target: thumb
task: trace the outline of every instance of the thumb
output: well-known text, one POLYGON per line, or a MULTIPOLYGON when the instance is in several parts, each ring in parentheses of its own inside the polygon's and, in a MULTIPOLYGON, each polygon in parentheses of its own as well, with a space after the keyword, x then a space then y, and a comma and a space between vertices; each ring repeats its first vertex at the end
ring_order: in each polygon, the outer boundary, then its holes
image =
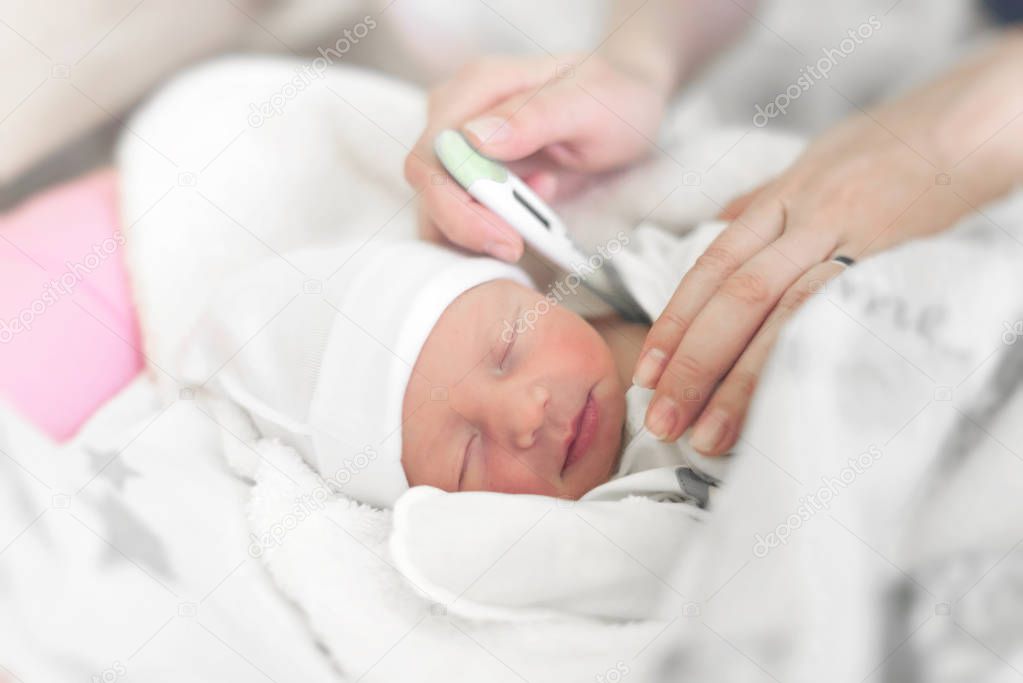
POLYGON ((596 105, 592 98, 580 95, 576 88, 563 88, 549 82, 541 90, 517 95, 464 124, 463 128, 473 145, 483 153, 497 160, 508 161, 522 159, 548 146, 560 143, 569 144, 583 134, 578 123, 593 118, 585 109, 596 105))

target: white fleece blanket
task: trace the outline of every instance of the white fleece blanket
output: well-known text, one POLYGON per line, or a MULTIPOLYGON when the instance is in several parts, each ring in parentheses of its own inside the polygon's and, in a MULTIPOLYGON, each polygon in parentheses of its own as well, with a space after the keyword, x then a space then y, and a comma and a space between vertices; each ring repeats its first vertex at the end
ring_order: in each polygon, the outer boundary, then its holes
MULTIPOLYGON (((1010 671, 1020 655, 1019 641, 1000 636, 1019 612, 1001 611, 993 628, 968 603, 1009 590, 1020 528, 1019 437, 1005 417, 1015 396, 1022 277, 1018 267, 1019 202, 977 217, 956 231, 863 262, 815 298, 789 327, 765 376, 727 487, 708 523, 684 545, 671 573, 648 568, 673 616, 618 625, 552 614, 526 624, 459 611, 460 592, 439 590, 397 570, 390 530, 407 510, 445 517, 434 505, 459 497, 416 490, 390 515, 330 495, 294 453, 266 441, 248 449, 244 424, 221 412, 232 467, 254 481, 247 510, 252 547, 285 595, 296 603, 340 670, 375 680, 608 679, 628 673, 731 680, 899 678, 900 672, 1010 671), (976 502, 998 501, 994 511, 976 502)), ((245 129, 248 104, 273 91, 294 67, 277 62, 222 62, 178 81, 144 110, 131 125, 148 144, 128 137, 122 150, 126 212, 133 227, 132 255, 150 355, 165 388, 176 393, 175 358, 197 314, 203 291, 248 261, 338 233, 412 232, 411 192, 400 183, 401 160, 421 127, 421 101, 416 92, 359 73, 338 71, 293 99, 284 115, 245 129), (180 273, 178 278, 150 277, 145 268, 169 260, 180 273), (151 146, 174 155, 176 169, 151 146), (196 180, 180 169, 200 169, 196 180)), ((692 102, 681 110, 662 144, 666 156, 612 181, 605 191, 561 208, 572 225, 590 225, 594 241, 642 218, 678 231, 712 215, 724 201, 781 167, 799 148, 793 141, 757 133, 712 130, 709 112, 692 102)), ((480 576, 528 567, 529 553, 514 552, 541 524, 567 517, 552 503, 544 515, 504 514, 519 527, 497 530, 512 540, 480 576)), ((645 565, 619 543, 615 551, 645 565)))

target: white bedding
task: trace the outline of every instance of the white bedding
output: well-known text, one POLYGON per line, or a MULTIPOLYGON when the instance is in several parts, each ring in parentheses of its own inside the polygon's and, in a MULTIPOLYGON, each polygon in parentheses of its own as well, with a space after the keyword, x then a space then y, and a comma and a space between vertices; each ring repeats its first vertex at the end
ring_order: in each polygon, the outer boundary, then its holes
POLYGON ((7 411, 0 411, 0 586, 3 596, 0 617, 0 679, 5 672, 11 681, 130 680, 147 681, 340 680, 331 662, 317 647, 300 613, 276 590, 261 564, 249 555, 244 503, 248 488, 227 469, 219 450, 219 429, 186 398, 161 405, 151 381, 142 377, 105 406, 73 444, 58 448, 7 411))

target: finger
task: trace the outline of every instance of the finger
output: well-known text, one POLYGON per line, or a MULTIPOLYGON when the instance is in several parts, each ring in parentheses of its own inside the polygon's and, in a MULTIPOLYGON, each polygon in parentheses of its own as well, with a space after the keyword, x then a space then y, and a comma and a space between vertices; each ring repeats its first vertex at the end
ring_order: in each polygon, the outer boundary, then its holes
POLYGON ((787 289, 805 272, 825 259, 832 249, 824 240, 805 233, 787 232, 733 273, 701 310, 672 357, 660 379, 646 418, 646 426, 658 439, 675 441, 697 416, 715 386, 740 356, 753 336, 787 289))
POLYGON ((715 391, 693 428, 689 444, 704 455, 720 455, 730 450, 738 439, 760 376, 784 324, 809 297, 822 289, 825 283, 838 275, 845 269, 843 265, 830 261, 814 266, 796 281, 785 293, 734 366, 715 391))
POLYGON ((730 221, 739 217, 756 199, 766 188, 768 184, 766 183, 760 185, 749 191, 731 200, 720 212, 717 217, 720 220, 726 220, 730 221))
POLYGON ((462 188, 452 181, 447 172, 440 168, 431 155, 428 161, 414 151, 406 160, 405 175, 411 186, 421 191, 419 206, 419 230, 424 239, 441 243, 448 242, 474 253, 486 253, 503 261, 516 262, 521 256, 523 248, 522 238, 501 219, 476 201, 462 188))
MULTIPOLYGON (((531 91, 523 92, 509 98, 463 125, 463 129, 476 147, 489 156, 502 160, 520 159, 547 148, 561 151, 552 157, 558 164, 571 168, 580 168, 586 164, 584 158, 574 153, 573 144, 591 137, 597 129, 614 129, 604 121, 610 116, 592 97, 587 96, 576 87, 557 80, 552 80, 531 91)), ((613 157, 616 149, 615 136, 607 136, 604 155, 613 157)))
POLYGON ((548 56, 530 58, 518 57, 488 57, 474 61, 465 66, 451 79, 431 92, 429 99, 429 118, 435 130, 450 125, 454 125, 495 106, 518 92, 537 88, 555 75, 557 65, 555 60, 548 56))
POLYGON ((583 191, 596 185, 601 183, 601 176, 585 172, 577 172, 563 169, 559 169, 555 171, 556 181, 556 186, 553 195, 550 199, 552 201, 562 200, 579 195, 583 191))
POLYGON ((540 171, 521 178, 546 202, 552 202, 565 199, 576 195, 585 188, 591 186, 593 179, 586 174, 568 172, 540 171))
MULTIPOLYGON (((546 81, 554 71, 554 61, 548 57, 528 58, 487 57, 473 62, 462 69, 453 79, 430 92, 428 104, 428 126, 405 159, 404 177, 414 189, 421 190, 446 175, 433 154, 433 140, 438 130, 455 125, 469 117, 494 106, 517 92, 534 87, 546 81)), ((429 213, 423 213, 420 220, 420 230, 427 234, 431 228, 426 222, 430 220, 429 213)))
POLYGON ((544 149, 542 153, 531 155, 525 159, 507 162, 508 167, 528 184, 546 201, 551 202, 574 196, 584 189, 599 181, 599 176, 589 172, 568 170, 561 164, 549 157, 544 149))
POLYGON ((414 190, 424 191, 432 184, 437 184, 447 179, 448 175, 434 155, 433 148, 433 134, 428 130, 417 141, 410 153, 406 156, 403 170, 405 179, 414 190))
POLYGON ((471 252, 484 253, 508 262, 516 262, 521 257, 524 246, 521 236, 494 213, 474 200, 467 192, 450 180, 437 185, 432 185, 423 190, 422 205, 425 213, 450 242, 471 252))
POLYGON ((726 279, 747 261, 780 235, 784 227, 784 214, 779 203, 764 202, 727 227, 707 248, 683 277, 671 299, 653 325, 645 340, 634 374, 633 382, 642 387, 653 388, 660 380, 668 359, 674 354, 694 319, 726 279))
POLYGON ((424 207, 420 204, 417 211, 418 219, 419 236, 422 240, 444 245, 448 241, 437 225, 433 222, 425 211, 424 207))
POLYGON ((558 184, 558 179, 555 173, 547 171, 541 171, 522 177, 523 181, 542 199, 546 202, 550 202, 557 196, 558 184))

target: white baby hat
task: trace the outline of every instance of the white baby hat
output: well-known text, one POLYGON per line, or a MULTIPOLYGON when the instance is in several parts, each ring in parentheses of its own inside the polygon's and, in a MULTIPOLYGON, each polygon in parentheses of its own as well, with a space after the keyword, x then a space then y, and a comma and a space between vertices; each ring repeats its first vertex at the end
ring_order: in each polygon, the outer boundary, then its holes
POLYGON ((401 406, 416 358, 441 314, 460 294, 481 283, 506 278, 530 287, 534 285, 522 269, 487 257, 466 256, 446 248, 420 241, 376 239, 365 242, 345 242, 329 247, 301 249, 270 258, 228 279, 215 293, 205 315, 187 342, 184 367, 190 381, 244 409, 263 436, 275 437, 292 446, 336 489, 360 502, 387 508, 409 487, 402 465, 401 406))

